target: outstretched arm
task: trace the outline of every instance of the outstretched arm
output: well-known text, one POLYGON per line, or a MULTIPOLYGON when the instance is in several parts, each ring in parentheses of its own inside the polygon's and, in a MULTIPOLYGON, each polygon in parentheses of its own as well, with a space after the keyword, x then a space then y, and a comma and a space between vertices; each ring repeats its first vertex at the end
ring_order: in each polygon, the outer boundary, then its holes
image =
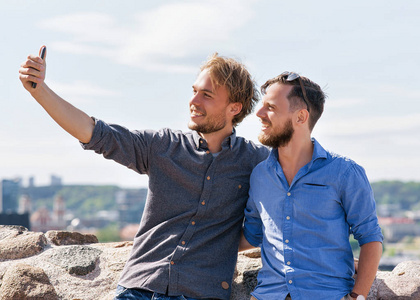
POLYGON ((58 124, 65 130, 80 141, 87 144, 91 139, 95 125, 93 119, 85 113, 72 105, 53 92, 44 82, 46 71, 46 55, 43 60, 39 56, 29 55, 26 61, 22 63, 19 73, 19 77, 25 89, 28 90, 35 99, 58 124), (32 87, 32 82, 37 83, 36 89, 32 87))

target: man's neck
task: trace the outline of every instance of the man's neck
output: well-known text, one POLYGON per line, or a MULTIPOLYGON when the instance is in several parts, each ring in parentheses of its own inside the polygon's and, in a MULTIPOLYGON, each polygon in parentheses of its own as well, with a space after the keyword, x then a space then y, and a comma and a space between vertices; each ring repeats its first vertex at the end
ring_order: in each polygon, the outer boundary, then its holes
POLYGON ((295 137, 290 141, 288 145, 278 148, 278 159, 284 173, 289 184, 290 185, 298 171, 304 166, 311 161, 313 153, 313 144, 311 139, 309 135, 309 137, 303 137, 301 138, 295 137))
POLYGON ((226 137, 230 136, 231 135, 233 130, 233 126, 226 126, 226 127, 218 131, 210 133, 205 134, 201 133, 199 133, 207 142, 208 148, 211 153, 216 153, 221 151, 222 147, 222 143, 226 137))

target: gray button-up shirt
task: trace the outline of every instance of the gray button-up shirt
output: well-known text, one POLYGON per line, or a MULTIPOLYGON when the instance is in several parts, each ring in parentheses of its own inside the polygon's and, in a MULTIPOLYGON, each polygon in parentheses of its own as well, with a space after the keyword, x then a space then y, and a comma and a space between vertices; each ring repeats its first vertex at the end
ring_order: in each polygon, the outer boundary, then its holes
POLYGON ((132 131, 117 125, 110 125, 96 119, 96 124, 91 142, 82 145, 137 172, 149 175, 149 191, 139 230, 135 237, 132 252, 123 270, 119 284, 128 288, 140 288, 168 295, 181 295, 197 298, 229 299, 233 275, 236 262, 239 239, 248 194, 250 173, 254 167, 268 156, 268 150, 233 134, 223 141, 221 152, 215 158, 208 150, 206 141, 195 131, 185 133, 168 129, 132 131))

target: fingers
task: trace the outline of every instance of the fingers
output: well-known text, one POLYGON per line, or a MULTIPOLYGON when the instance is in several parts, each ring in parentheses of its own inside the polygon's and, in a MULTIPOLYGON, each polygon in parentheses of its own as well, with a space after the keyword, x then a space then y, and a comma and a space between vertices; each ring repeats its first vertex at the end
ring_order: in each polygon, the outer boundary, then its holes
MULTIPOLYGON (((31 90, 31 86, 33 88, 37 87, 34 83, 38 84, 43 82, 45 78, 46 67, 45 58, 45 52, 44 55, 44 59, 38 56, 33 55, 29 55, 25 61, 21 65, 19 72, 19 78, 26 89, 31 90)), ((42 46, 40 51, 46 46, 42 46)))
POLYGON ((29 56, 28 55, 28 59, 24 62, 21 64, 21 68, 31 68, 40 72, 45 70, 45 66, 41 59, 39 57, 29 56), (41 62, 38 61, 41 60, 41 62))

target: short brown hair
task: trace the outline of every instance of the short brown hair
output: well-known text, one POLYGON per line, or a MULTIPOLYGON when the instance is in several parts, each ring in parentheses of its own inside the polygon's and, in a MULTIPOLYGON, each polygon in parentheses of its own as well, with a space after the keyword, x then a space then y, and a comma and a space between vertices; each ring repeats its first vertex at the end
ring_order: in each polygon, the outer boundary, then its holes
MULTIPOLYGON (((326 96, 318 84, 317 84, 306 77, 300 76, 305 89, 307 98, 309 102, 308 106, 310 110, 309 119, 309 129, 312 131, 316 123, 319 119, 323 113, 325 100, 326 96)), ((263 95, 267 92, 266 91, 271 85, 276 83, 293 86, 288 96, 291 111, 304 107, 306 108, 304 98, 300 84, 298 79, 290 81, 287 80, 287 75, 282 74, 266 81, 261 87, 261 91, 263 95)))
POLYGON ((241 122, 244 118, 252 112, 260 97, 255 81, 254 81, 244 65, 233 59, 219 56, 217 52, 208 58, 208 59, 201 67, 200 71, 208 70, 213 86, 224 86, 227 90, 230 103, 236 103, 238 102, 242 104, 242 110, 232 119, 233 126, 235 126, 241 122))

